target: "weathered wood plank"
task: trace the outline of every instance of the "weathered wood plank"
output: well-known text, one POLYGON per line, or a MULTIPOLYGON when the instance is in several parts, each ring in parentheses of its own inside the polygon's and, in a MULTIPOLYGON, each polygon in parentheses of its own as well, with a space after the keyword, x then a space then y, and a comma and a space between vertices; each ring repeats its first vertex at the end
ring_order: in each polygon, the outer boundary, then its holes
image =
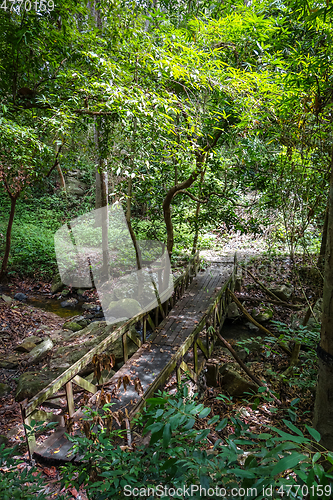
POLYGON ((196 342, 199 348, 200 348, 204 355, 207 360, 209 357, 209 353, 206 347, 203 343, 201 339, 198 336, 197 342, 196 342))
POLYGON ((132 332, 132 331, 129 330, 127 333, 127 338, 128 336, 135 345, 140 348, 142 344, 141 340, 136 337, 132 332))
POLYGON ((93 394, 95 394, 97 391, 98 390, 96 386, 85 379, 77 375, 71 380, 75 383, 75 384, 93 394))
POLYGON ((74 402, 73 391, 72 382, 70 381, 68 382, 67 382, 65 387, 66 393, 67 404, 69 417, 72 417, 74 413, 74 402))
POLYGON ((180 368, 191 377, 194 382, 197 382, 198 376, 192 369, 192 368, 187 365, 183 360, 180 365, 180 368))

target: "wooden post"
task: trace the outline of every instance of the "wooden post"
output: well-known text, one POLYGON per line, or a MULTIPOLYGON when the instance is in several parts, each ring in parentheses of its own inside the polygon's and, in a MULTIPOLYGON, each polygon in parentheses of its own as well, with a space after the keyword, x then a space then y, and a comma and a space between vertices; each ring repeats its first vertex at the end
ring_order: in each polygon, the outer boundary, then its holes
MULTIPOLYGON (((30 461, 32 458, 34 451, 36 447, 36 442, 35 435, 34 431, 27 430, 24 426, 24 430, 28 449, 29 457, 30 461)), ((31 420, 32 420, 31 416, 26 417, 26 411, 24 407, 23 408, 22 403, 20 404, 23 423, 24 425, 29 426, 31 425, 31 420)))
POLYGON ((73 391, 72 382, 70 381, 66 383, 65 387, 66 393, 67 405, 69 417, 72 417, 74 413, 74 404, 73 391))
POLYGON ((181 371, 180 364, 178 367, 178 364, 176 368, 176 372, 177 384, 180 385, 181 383, 181 371))
POLYGON ((124 363, 126 363, 128 359, 128 352, 127 337, 127 333, 125 332, 122 336, 123 351, 124 363))
POLYGON ((207 350, 209 353, 210 343, 209 334, 207 328, 206 329, 206 344, 207 350))
POLYGON ((194 361, 194 371, 197 375, 198 373, 198 357, 197 344, 196 339, 193 345, 194 361))
POLYGON ((147 321, 147 316, 145 315, 143 319, 143 343, 147 342, 146 341, 146 337, 147 321))
POLYGON ((159 310, 159 306, 157 306, 155 310, 155 326, 158 326, 158 322, 159 310))

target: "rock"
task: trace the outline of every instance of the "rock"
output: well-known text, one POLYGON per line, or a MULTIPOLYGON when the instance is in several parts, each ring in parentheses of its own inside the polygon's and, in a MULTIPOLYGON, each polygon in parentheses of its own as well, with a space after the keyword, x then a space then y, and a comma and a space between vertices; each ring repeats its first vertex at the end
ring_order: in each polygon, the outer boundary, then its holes
POLYGON ((60 292, 65 286, 62 282, 60 276, 61 275, 56 275, 53 279, 51 287, 51 293, 54 294, 60 292))
POLYGON ((53 342, 58 342, 62 340, 63 340, 63 335, 64 331, 62 330, 54 330, 52 333, 51 331, 49 335, 53 342))
POLYGON ((74 307, 78 304, 78 300, 74 298, 71 298, 69 299, 60 303, 61 307, 65 308, 68 307, 74 307))
POLYGON ((12 302, 12 298, 4 294, 1 295, 1 296, 4 301, 9 304, 13 303, 12 302))
POLYGON ((233 302, 232 302, 228 305, 227 314, 227 318, 231 319, 235 319, 241 316, 238 308, 236 304, 233 302))
POLYGON ((315 318, 311 315, 307 323, 307 327, 310 328, 314 327, 317 323, 321 323, 322 313, 323 299, 321 298, 319 299, 318 299, 313 307, 313 311, 315 318))
POLYGON ((281 285, 276 287, 270 288, 270 291, 275 294, 278 298, 286 302, 289 300, 293 292, 293 287, 285 285, 281 285))
POLYGON ((108 314, 117 318, 124 317, 128 319, 133 317, 142 312, 142 309, 140 303, 134 299, 125 298, 118 301, 112 301, 109 306, 108 310, 108 314))
POLYGON ((5 445, 7 444, 9 440, 7 436, 0 434, 0 447, 3 443, 5 445))
POLYGON ((9 355, 4 357, 0 357, 0 368, 8 369, 12 369, 17 367, 21 358, 19 358, 21 357, 17 354, 13 355, 9 355))
POLYGON ((66 289, 64 290, 62 290, 61 295, 62 297, 66 297, 70 294, 70 290, 66 289))
MULTIPOLYGON (((66 336, 64 331, 64 337, 69 344, 59 347, 52 355, 50 362, 50 369, 64 370, 68 368, 85 355, 89 351, 95 347, 120 325, 124 322, 119 322, 112 326, 103 321, 92 323, 78 332, 74 332, 66 336)), ((122 339, 120 338, 106 350, 107 355, 113 353, 117 362, 123 361, 122 344, 122 339)), ((129 339, 127 339, 128 351, 130 357, 137 350, 137 346, 129 339)), ((85 367, 81 374, 83 377, 93 371, 92 363, 85 367)), ((131 332, 140 338, 134 327, 131 332)))
POLYGON ((37 345, 39 344, 44 340, 40 337, 36 336, 29 336, 24 339, 24 343, 26 341, 32 342, 37 345))
POLYGON ((79 331, 83 329, 83 326, 82 326, 77 323, 73 321, 72 322, 66 323, 64 326, 64 328, 68 329, 74 332, 79 331))
POLYGON ((252 382, 248 381, 242 377, 239 373, 231 369, 228 365, 224 365, 220 370, 220 374, 222 377, 221 384, 225 391, 227 391, 230 396, 234 396, 238 397, 245 396, 249 396, 246 393, 252 392, 257 393, 257 386, 252 382))
POLYGON ((69 177, 68 179, 67 177, 66 187, 67 193, 72 195, 79 196, 84 196, 86 192, 87 188, 87 185, 81 181, 80 181, 74 177, 69 177))
POLYGON ((30 399, 55 379, 58 375, 60 374, 56 372, 41 371, 37 372, 26 372, 21 375, 19 379, 18 384, 15 395, 15 400, 19 402, 27 398, 30 399))
POLYGON ((259 331, 259 328, 252 323, 251 322, 247 322, 246 324, 245 322, 245 325, 250 331, 257 332, 259 331))
POLYGON ((36 344, 33 342, 27 339, 22 342, 22 343, 17 346, 16 346, 14 350, 20 352, 29 352, 36 347, 36 344))
POLYGON ((6 396, 11 390, 10 386, 6 385, 8 384, 0 383, 0 398, 6 396))
POLYGON ((14 295, 14 299, 21 301, 25 301, 28 298, 26 294, 22 293, 19 292, 14 295))
POLYGON ((83 295, 85 292, 85 290, 80 288, 76 290, 77 295, 82 296, 83 296, 83 295))
MULTIPOLYGON (((109 324, 113 324, 117 322, 117 319, 117 318, 111 316, 109 317, 108 315, 107 322, 109 324)), ((120 318, 118 321, 121 321, 123 319, 124 321, 128 320, 125 318, 120 318)))
POLYGON ((84 303, 82 306, 82 307, 84 310, 93 311, 98 311, 102 308, 98 305, 93 303, 84 303))
POLYGON ((29 356, 27 360, 27 364, 30 365, 34 363, 37 363, 42 359, 51 351, 53 347, 53 343, 51 339, 50 338, 46 338, 46 339, 33 349, 30 351, 29 356))
POLYGON ((252 311, 252 316, 257 322, 262 323, 269 321, 273 316, 273 312, 270 308, 264 307, 260 307, 262 308, 254 308, 252 311))

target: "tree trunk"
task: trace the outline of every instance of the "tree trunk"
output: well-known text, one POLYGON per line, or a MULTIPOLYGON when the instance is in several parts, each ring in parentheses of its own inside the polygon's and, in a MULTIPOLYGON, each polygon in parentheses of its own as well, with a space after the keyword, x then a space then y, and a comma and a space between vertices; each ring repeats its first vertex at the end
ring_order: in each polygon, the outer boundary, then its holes
POLYGON ((201 172, 202 166, 204 162, 205 158, 205 154, 197 156, 196 166, 196 170, 183 182, 178 184, 171 187, 167 193, 163 203, 163 208, 164 218, 166 226, 167 232, 167 251, 171 260, 174 242, 174 236, 173 225, 171 215, 171 205, 172 199, 176 196, 178 192, 191 186, 197 178, 201 172))
MULTIPOLYGON (((192 255, 196 255, 195 254, 197 250, 198 236, 199 232, 198 219, 200 211, 201 204, 198 200, 196 208, 195 221, 196 226, 195 235, 193 240, 192 255)), ((205 168, 205 170, 201 172, 200 187, 199 194, 199 198, 201 197, 202 187, 204 177, 206 170, 205 168)))
POLYGON ((172 220, 171 215, 171 204, 173 197, 177 195, 178 192, 187 188, 190 187, 197 178, 202 171, 203 165, 208 151, 212 150, 215 146, 218 140, 222 134, 222 129, 218 129, 214 136, 213 141, 207 144, 204 148, 199 151, 195 151, 196 161, 196 168, 194 172, 184 181, 171 187, 167 193, 163 203, 163 211, 167 232, 167 251, 171 262, 171 259, 174 241, 174 236, 172 220))
POLYGON ((318 259, 318 263, 317 264, 320 270, 323 270, 325 261, 326 248, 327 242, 328 224, 328 220, 329 206, 327 205, 325 213, 324 224, 323 223, 322 236, 320 252, 318 259))
POLYGON ((96 174, 96 191, 95 208, 100 209, 105 207, 105 210, 99 210, 96 214, 96 226, 102 228, 102 253, 103 257, 102 276, 103 281, 109 279, 109 260, 108 237, 109 216, 108 215, 108 183, 107 164, 106 159, 103 159, 100 144, 100 133, 97 124, 95 120, 94 129, 94 137, 97 154, 95 176, 96 174))
POLYGON ((139 247, 137 243, 136 237, 131 225, 131 209, 132 187, 132 178, 129 178, 128 185, 127 201, 126 218, 127 223, 131 238, 135 249, 137 266, 137 267, 139 271, 142 267, 141 262, 141 252, 139 247))
POLYGON ((320 344, 318 348, 318 376, 315 401, 313 426, 321 435, 321 444, 328 449, 333 451, 333 153, 332 151, 328 215, 326 253, 324 273, 323 303, 321 333, 321 337, 320 344))
POLYGON ((7 227, 6 240, 5 251, 2 263, 0 274, 0 280, 4 279, 6 275, 9 256, 10 252, 11 242, 11 234, 14 218, 15 212, 16 202, 18 198, 19 194, 18 194, 14 196, 11 196, 11 206, 9 219, 7 227))

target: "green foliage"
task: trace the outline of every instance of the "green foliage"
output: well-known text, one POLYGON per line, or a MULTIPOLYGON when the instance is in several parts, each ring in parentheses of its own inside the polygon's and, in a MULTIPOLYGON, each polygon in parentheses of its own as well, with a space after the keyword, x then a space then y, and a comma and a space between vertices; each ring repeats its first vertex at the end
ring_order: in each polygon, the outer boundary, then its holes
MULTIPOLYGON (((307 389, 314 390, 317 378, 317 346, 320 339, 320 325, 318 324, 309 328, 301 325, 296 328, 293 328, 279 321, 272 320, 271 322, 277 329, 280 334, 278 340, 290 348, 296 343, 301 343, 301 349, 299 359, 299 364, 293 368, 293 372, 284 378, 284 382, 291 386, 296 385, 302 389, 307 389)), ((257 351, 258 347, 264 356, 269 357, 272 353, 279 354, 277 342, 277 338, 268 336, 263 337, 259 336, 236 341, 238 345, 243 348, 249 353, 254 347, 257 351)), ((271 375, 276 377, 278 373, 272 372, 271 375)))
MULTIPOLYGON (((0 447, 0 467, 2 468, 0 486, 0 496, 1 500, 47 500, 48 496, 43 492, 42 488, 45 484, 36 468, 25 465, 22 469, 19 465, 24 463, 24 460, 14 457, 16 449, 6 448, 3 443, 0 447)), ((58 498, 63 498, 63 495, 58 498)))
MULTIPOLYGON (((263 490, 273 485, 272 498, 281 498, 278 492, 290 490, 292 498, 301 499, 306 488, 310 499, 329 498, 333 482, 332 467, 326 472, 320 462, 324 458, 333 465, 333 455, 319 446, 320 434, 313 429, 307 428, 303 431, 286 419, 283 423, 291 430, 290 434, 272 426, 270 433, 255 434, 249 430, 249 425, 234 417, 221 419, 216 415, 203 426, 200 420, 208 417, 210 410, 188 395, 187 387, 183 386, 175 395, 159 392, 157 396, 148 400, 146 409, 136 418, 136 424, 142 428, 144 436, 150 433, 149 445, 140 445, 132 451, 122 448, 113 442, 120 431, 108 431, 102 415, 93 413, 90 430, 94 433, 89 437, 69 436, 78 451, 83 452, 83 465, 78 468, 70 464, 64 468, 65 484, 85 485, 89 498, 94 500, 123 499, 135 488, 161 488, 187 488, 192 486, 192 491, 180 494, 174 498, 200 498, 200 486, 206 488, 224 488, 227 493, 221 496, 230 496, 231 488, 237 488, 239 493, 233 493, 233 498, 258 499, 266 498, 263 490), (222 437, 215 443, 214 450, 207 451, 207 438, 212 429, 222 437), (324 496, 317 494, 317 487, 322 489, 324 496), (322 451, 311 451, 314 444, 322 451)), ((103 408, 110 417, 111 413, 109 404, 103 408)), ((152 492, 142 495, 146 498, 153 498, 152 492)))

